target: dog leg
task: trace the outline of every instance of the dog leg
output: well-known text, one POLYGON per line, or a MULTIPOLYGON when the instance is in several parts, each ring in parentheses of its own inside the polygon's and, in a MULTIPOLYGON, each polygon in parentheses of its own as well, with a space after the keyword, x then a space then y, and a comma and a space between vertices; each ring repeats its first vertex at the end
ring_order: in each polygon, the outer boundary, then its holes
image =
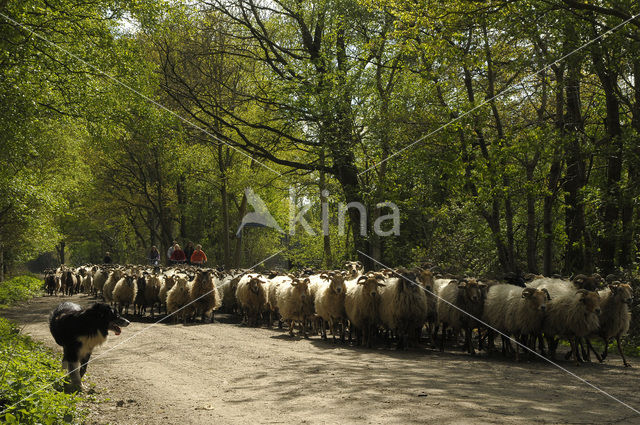
POLYGON ((89 353, 81 360, 80 377, 82 378, 86 372, 87 367, 91 356, 91 353, 89 353))

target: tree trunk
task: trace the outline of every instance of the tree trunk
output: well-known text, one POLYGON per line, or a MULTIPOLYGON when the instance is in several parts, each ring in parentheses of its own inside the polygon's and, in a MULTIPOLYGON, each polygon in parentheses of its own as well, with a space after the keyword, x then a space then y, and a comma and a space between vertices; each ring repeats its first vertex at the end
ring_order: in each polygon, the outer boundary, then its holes
POLYGON ((227 146, 226 150, 227 158, 223 158, 223 152, 222 145, 218 144, 218 158, 221 175, 221 185, 220 189, 222 214, 222 228, 223 250, 224 266, 228 268, 231 264, 230 249, 230 241, 229 202, 227 186, 227 160, 229 153, 229 149, 227 146))
MULTIPOLYGON (((566 110, 567 114, 565 128, 570 138, 566 148, 567 163, 565 188, 567 192, 565 196, 566 209, 565 216, 565 228, 567 235, 567 239, 565 263, 565 273, 569 274, 584 271, 590 271, 591 265, 587 259, 591 256, 589 250, 585 225, 584 206, 581 191, 585 184, 585 163, 582 152, 581 143, 583 124, 581 113, 580 93, 581 73, 581 59, 579 55, 571 55, 567 59, 566 110)), ((565 26, 566 45, 565 50, 572 51, 580 45, 573 25, 568 22, 565 26)))
MULTIPOLYGON (((632 265, 634 257, 633 253, 634 227, 633 219, 634 215, 634 199, 637 195, 640 187, 640 84, 636 83, 634 87, 634 99, 631 110, 632 114, 632 118, 631 125, 634 131, 632 147, 627 155, 628 171, 629 174, 628 183, 623 199, 622 218, 622 231, 621 244, 619 256, 619 265, 624 268, 628 268, 632 265)), ((640 82, 640 57, 636 56, 633 61, 633 82, 640 82)), ((636 52, 640 47, 640 42, 635 42, 636 52)))
MULTIPOLYGON (((322 211, 322 217, 323 249, 323 261, 325 269, 332 269, 333 263, 331 248, 331 241, 329 231, 330 228, 329 223, 329 218, 327 201, 327 197, 325 196, 326 184, 326 176, 324 171, 319 171, 319 184, 320 196, 322 211)), ((325 159, 324 148, 320 152, 320 162, 323 167, 325 164, 325 159)))
MULTIPOLYGON (((240 234, 240 237, 237 237, 235 246, 233 266, 236 268, 240 268, 242 249, 242 238, 240 234)), ((247 207, 247 198, 245 193, 243 193, 243 198, 239 209, 239 213, 238 228, 240 225, 242 220, 246 213, 247 207)))
MULTIPOLYGON (((550 276, 554 273, 553 260, 553 226, 554 222, 553 211, 554 205, 557 198, 558 186, 562 170, 562 164, 560 158, 560 149, 556 146, 554 149, 552 162, 548 172, 547 188, 548 194, 544 197, 543 210, 543 275, 550 276)), ((564 106, 565 102, 564 95, 564 65, 554 65, 552 68, 555 76, 556 84, 555 109, 555 125, 560 137, 564 137, 564 106)))
POLYGON ((176 192, 178 204, 179 214, 179 219, 180 229, 179 233, 182 238, 187 238, 187 232, 186 217, 184 213, 186 204, 187 204, 186 193, 184 182, 184 177, 185 176, 181 175, 178 180, 176 187, 176 192))
POLYGON ((65 264, 65 243, 66 242, 62 241, 56 246, 56 249, 60 263, 61 265, 65 264))
MULTIPOLYGON (((535 197, 533 191, 529 190, 526 195, 527 209, 527 225, 526 229, 527 247, 527 271, 533 273, 537 273, 536 236, 536 222, 535 197)), ((535 161, 527 164, 526 174, 527 176, 527 181, 531 183, 532 187, 534 178, 535 161)))
POLYGON ((5 266, 4 261, 4 247, 1 243, 0 246, 0 282, 4 282, 5 278, 4 270, 5 266))
POLYGON ((606 274, 613 272, 617 244, 619 237, 618 233, 619 206, 621 202, 620 184, 622 168, 622 130, 620 123, 619 101, 616 94, 617 88, 617 75, 604 65, 602 48, 599 43, 594 43, 591 50, 593 63, 605 94, 606 106, 606 122, 605 129, 607 133, 606 147, 607 161, 607 169, 605 187, 603 188, 604 196, 601 214, 604 227, 604 232, 600 238, 601 264, 602 271, 606 274))

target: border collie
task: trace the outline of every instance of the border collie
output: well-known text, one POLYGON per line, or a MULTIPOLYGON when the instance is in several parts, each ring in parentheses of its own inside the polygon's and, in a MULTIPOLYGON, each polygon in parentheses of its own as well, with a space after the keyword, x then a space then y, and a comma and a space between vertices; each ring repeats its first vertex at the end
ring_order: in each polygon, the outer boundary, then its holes
POLYGON ((118 336, 121 332, 121 327, 129 326, 129 321, 119 316, 115 309, 106 304, 98 303, 83 309, 77 304, 70 302, 63 302, 51 314, 49 320, 50 331, 57 344, 63 347, 63 356, 62 367, 67 370, 71 378, 71 383, 65 383, 65 392, 82 391, 82 385, 81 380, 86 371, 87 364, 94 348, 102 344, 106 341, 110 329, 118 336))

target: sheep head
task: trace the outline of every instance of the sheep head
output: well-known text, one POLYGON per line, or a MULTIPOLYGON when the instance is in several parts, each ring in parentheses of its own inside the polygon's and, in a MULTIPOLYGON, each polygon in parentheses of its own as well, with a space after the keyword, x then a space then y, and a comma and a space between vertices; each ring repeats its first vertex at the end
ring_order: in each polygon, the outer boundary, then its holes
POLYGON ((380 273, 369 273, 366 275, 360 276, 357 281, 357 284, 364 286, 364 291, 374 298, 377 298, 378 294, 378 287, 382 287, 387 286, 383 283, 386 277, 380 273))
POLYGON ((531 308, 543 312, 546 310, 546 302, 551 299, 547 288, 539 289, 528 287, 522 290, 522 298, 527 299, 531 308))
POLYGON ((576 295, 579 297, 579 302, 583 304, 585 309, 585 314, 595 314, 599 315, 601 311, 600 306, 600 297, 598 293, 594 291, 588 291, 585 289, 580 289, 576 291, 576 295))
POLYGON ((340 295, 344 295, 346 292, 346 288, 345 279, 343 275, 339 273, 331 273, 328 277, 330 281, 330 288, 335 294, 340 295))
POLYGON ((458 290, 463 292, 463 296, 470 302, 475 304, 483 302, 486 297, 487 285, 483 283, 479 282, 473 278, 467 278, 469 279, 464 279, 458 282, 458 290))
POLYGON ((424 269, 419 271, 417 275, 417 282, 425 289, 430 292, 433 290, 434 283, 434 277, 432 272, 428 269, 424 269))
POLYGON ((579 274, 575 276, 571 279, 574 285, 578 289, 584 289, 588 291, 594 291, 600 287, 602 280, 601 276, 597 273, 590 276, 587 276, 583 274, 579 274))
POLYGON ((609 285, 609 288, 616 302, 625 303, 630 306, 632 305, 633 301, 633 292, 631 286, 628 284, 622 284, 620 281, 616 281, 609 285))
POLYGON ((418 278, 418 274, 416 271, 403 268, 399 268, 396 273, 400 275, 399 286, 399 290, 403 291, 407 290, 412 291, 422 290, 417 282, 418 278))
POLYGON ((310 279, 307 277, 303 278, 293 278, 290 283, 295 289, 299 293, 300 299, 304 301, 309 295, 309 291, 310 279))
POLYGON ((346 263, 345 264, 345 268, 347 272, 347 277, 348 279, 352 279, 356 277, 361 274, 364 270, 364 268, 361 262, 357 261, 350 261, 346 263))
POLYGON ((259 277, 255 276, 250 278, 249 283, 249 288, 253 293, 258 294, 261 290, 264 283, 259 277))

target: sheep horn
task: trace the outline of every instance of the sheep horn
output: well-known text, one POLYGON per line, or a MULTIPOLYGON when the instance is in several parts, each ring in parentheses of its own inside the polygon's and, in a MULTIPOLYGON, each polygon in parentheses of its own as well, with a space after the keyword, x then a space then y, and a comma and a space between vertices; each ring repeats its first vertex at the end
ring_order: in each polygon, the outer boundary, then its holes
POLYGON ((533 288, 528 287, 522 290, 522 298, 529 298, 535 293, 535 289, 533 288))
POLYGON ((551 297, 548 290, 546 288, 542 288, 541 291, 545 293, 547 298, 547 300, 551 300, 551 297))
POLYGON ((357 284, 364 284, 364 282, 369 278, 365 275, 361 276, 360 276, 357 281, 357 284))

